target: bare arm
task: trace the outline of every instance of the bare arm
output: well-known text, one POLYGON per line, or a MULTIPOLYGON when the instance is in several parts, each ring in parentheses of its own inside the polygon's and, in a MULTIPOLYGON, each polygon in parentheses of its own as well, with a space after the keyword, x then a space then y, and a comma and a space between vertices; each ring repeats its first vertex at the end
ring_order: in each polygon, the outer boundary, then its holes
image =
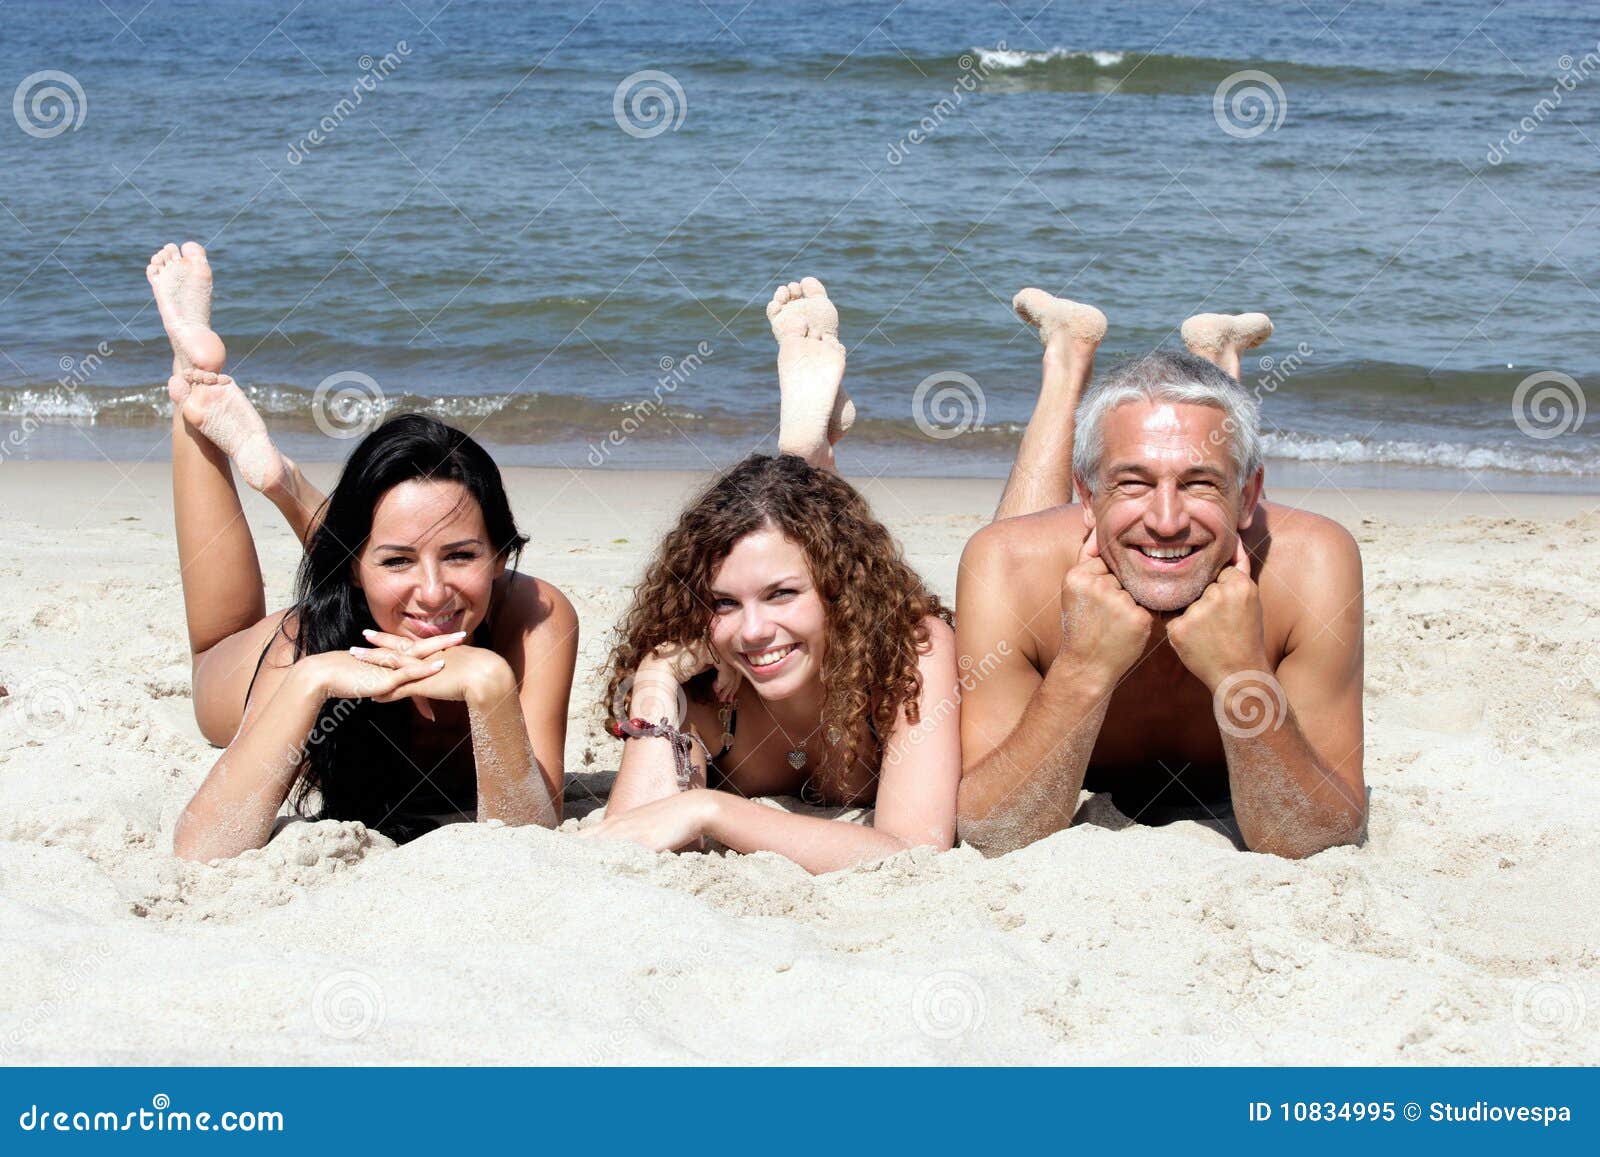
MULTIPOLYGON (((515 821, 502 815, 484 815, 484 803, 480 787, 480 818, 503 818, 508 823, 534 823, 548 827, 560 823, 563 805, 565 744, 568 712, 579 643, 579 623, 572 604, 558 589, 541 580, 532 580, 538 584, 531 597, 532 617, 515 644, 507 647, 508 661, 515 683, 519 720, 523 727, 522 743, 530 749, 550 811, 546 818, 535 818, 535 812, 544 815, 532 783, 518 793, 525 799, 517 814, 525 817, 515 821)), ((513 750, 517 739, 508 726, 504 732, 504 743, 513 750)))
POLYGON ((1005 567, 1005 542, 993 532, 979 532, 964 552, 958 585, 958 640, 963 662, 989 672, 964 695, 962 724, 964 765, 958 812, 961 838, 989 856, 1012 851, 1069 826, 1077 807, 1078 795, 1116 683, 1141 652, 1153 624, 1090 549, 1067 573, 1062 588, 1061 644, 1055 660, 1042 677, 1026 656, 1027 628, 1014 611, 1018 581, 1005 567))
MULTIPOLYGON (((705 670, 716 669, 715 693, 720 701, 732 702, 741 679, 734 667, 718 660, 707 644, 698 643, 689 645, 665 644, 645 658, 624 687, 627 691, 628 703, 611 705, 613 710, 656 724, 664 720, 671 726, 693 730, 697 736, 715 735, 710 708, 690 704, 681 686, 705 670)), ((670 742, 663 738, 640 736, 626 741, 617 779, 607 800, 607 820, 681 792, 670 742)), ((704 755, 696 744, 695 765, 688 787, 697 787, 705 784, 704 755)))
POLYGON ((342 652, 307 657, 287 666, 265 665, 239 731, 179 817, 174 832, 174 851, 180 858, 202 861, 229 858, 247 850, 264 846, 271 835, 276 816, 301 773, 317 719, 325 702, 332 697, 375 696, 427 676, 438 668, 432 661, 408 661, 393 671, 370 666, 342 652))
MULTIPOLYGON (((618 774, 607 800, 606 817, 610 819, 675 795, 681 791, 675 758, 670 741, 660 737, 635 736, 625 740, 618 774)), ((677 675, 669 663, 647 659, 635 674, 627 707, 629 718, 641 718, 655 724, 665 720, 670 726, 687 728, 686 704, 677 675)), ((689 787, 700 787, 705 785, 705 754, 695 745, 694 768, 689 787)))
POLYGON ((246 850, 263 847, 269 840, 277 814, 299 776, 304 762, 306 741, 326 698, 303 665, 284 669, 274 689, 258 689, 259 710, 249 712, 242 726, 179 817, 174 831, 174 851, 180 858, 202 862, 230 858, 246 850))
MULTIPOLYGON (((550 828, 559 823, 559 795, 552 788, 548 772, 537 757, 509 666, 502 678, 490 680, 468 691, 466 698, 476 775, 479 822, 498 819, 511 826, 536 825, 550 828)), ((554 770, 559 782, 560 765, 554 770)))
POLYGON ((1231 796, 1241 835, 1250 850, 1301 859, 1332 846, 1358 842, 1365 829, 1366 805, 1362 761, 1362 577, 1358 547, 1346 532, 1330 524, 1316 537, 1303 568, 1317 579, 1290 595, 1300 608, 1283 659, 1271 674, 1263 645, 1258 652, 1235 650, 1230 642, 1260 639, 1260 593, 1246 566, 1230 567, 1179 620, 1189 620, 1196 610, 1207 612, 1196 625, 1169 624, 1168 632, 1183 659, 1211 690, 1228 766, 1231 796))
POLYGON ((1302 615, 1290 633, 1289 650, 1275 672, 1289 705, 1282 726, 1249 736, 1254 727, 1223 731, 1233 803, 1242 836, 1250 849, 1298 859, 1333 846, 1358 842, 1366 829, 1366 795, 1363 770, 1363 581, 1359 548, 1348 534, 1337 528, 1318 544, 1315 571, 1321 581, 1303 595, 1302 615))

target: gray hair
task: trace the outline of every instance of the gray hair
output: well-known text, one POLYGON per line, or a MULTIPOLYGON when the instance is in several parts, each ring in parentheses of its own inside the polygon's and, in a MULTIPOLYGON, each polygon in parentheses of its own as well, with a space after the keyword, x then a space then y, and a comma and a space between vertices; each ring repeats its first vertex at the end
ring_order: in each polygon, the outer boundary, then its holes
POLYGON ((1258 402, 1230 375, 1206 359, 1187 353, 1158 351, 1118 365, 1090 387, 1078 405, 1072 459, 1074 476, 1087 484, 1095 482, 1104 452, 1103 424, 1107 415, 1117 407, 1137 401, 1206 405, 1224 411, 1223 430, 1231 436, 1231 451, 1242 485, 1260 468, 1262 457, 1258 402))

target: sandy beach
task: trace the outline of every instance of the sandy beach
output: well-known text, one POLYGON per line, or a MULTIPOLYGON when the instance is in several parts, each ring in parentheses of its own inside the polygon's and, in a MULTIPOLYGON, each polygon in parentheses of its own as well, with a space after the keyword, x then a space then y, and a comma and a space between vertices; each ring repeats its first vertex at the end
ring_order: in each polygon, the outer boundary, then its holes
MULTIPOLYGON (((1360 540, 1366 561, 1369 842, 1295 863, 1236 850, 1224 835, 1190 822, 1146 828, 1090 796, 1075 827, 1008 857, 915 853, 818 879, 778 856, 660 855, 539 830, 456 824, 400 848, 352 823, 295 824, 269 846, 215 866, 180 863, 170 852, 173 819, 216 757, 193 723, 166 463, 0 463, 0 571, 8 602, 0 642, 0 939, 6 944, 7 983, 0 995, 0 1061, 11 1064, 382 1063, 770 1063, 1591 1064, 1600 1062, 1600 842, 1592 818, 1600 812, 1600 499, 1464 492, 1268 491, 1342 521, 1360 540)), ((522 568, 558 583, 576 603, 584 629, 568 739, 568 829, 582 822, 620 754, 600 725, 595 679, 612 623, 653 544, 698 476, 521 469, 506 472, 518 520, 534 538, 522 568)), ((992 512, 998 481, 902 479, 862 487, 933 587, 952 599, 960 547, 992 512)), ((285 602, 299 549, 266 502, 246 495, 273 606, 285 602)))

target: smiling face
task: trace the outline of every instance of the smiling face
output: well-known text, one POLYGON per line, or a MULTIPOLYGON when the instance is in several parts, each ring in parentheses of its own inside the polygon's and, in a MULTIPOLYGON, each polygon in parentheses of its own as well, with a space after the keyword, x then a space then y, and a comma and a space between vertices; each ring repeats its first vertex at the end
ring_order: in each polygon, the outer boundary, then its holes
POLYGON ((820 677, 825 647, 825 612, 800 546, 769 525, 740 539, 712 577, 712 643, 719 655, 731 661, 765 700, 788 698, 820 677))
POLYGON ((1230 450, 1231 441, 1221 409, 1208 405, 1140 401, 1117 406, 1102 419, 1103 454, 1092 494, 1079 485, 1087 524, 1093 528, 1106 565, 1138 604, 1154 612, 1178 611, 1194 602, 1234 557, 1238 533, 1250 525, 1262 485, 1259 472, 1242 486, 1230 450))
POLYGON ((459 482, 414 479, 395 486, 384 494, 375 508, 371 532, 353 567, 354 582, 362 590, 379 631, 420 639, 461 631, 472 632, 487 616, 494 582, 504 571, 504 560, 494 553, 480 505, 459 482))

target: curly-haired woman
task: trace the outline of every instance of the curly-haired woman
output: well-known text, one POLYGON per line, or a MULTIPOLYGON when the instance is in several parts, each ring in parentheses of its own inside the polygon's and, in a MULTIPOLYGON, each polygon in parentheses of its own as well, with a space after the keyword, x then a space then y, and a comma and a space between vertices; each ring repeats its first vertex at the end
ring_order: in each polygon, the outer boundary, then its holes
POLYGON ((778 341, 783 408, 778 456, 752 455, 716 479, 684 511, 651 562, 622 621, 610 664, 607 702, 625 750, 604 823, 583 834, 627 839, 661 850, 696 846, 706 836, 738 852, 775 851, 815 873, 834 870, 918 846, 951 848, 960 766, 957 665, 950 611, 926 588, 860 494, 833 472, 833 445, 853 420, 853 408, 840 389, 846 355, 837 338, 837 312, 817 280, 780 285, 767 311, 778 341), (828 807, 873 807, 871 826, 786 812, 751 798, 791 794, 828 807))

